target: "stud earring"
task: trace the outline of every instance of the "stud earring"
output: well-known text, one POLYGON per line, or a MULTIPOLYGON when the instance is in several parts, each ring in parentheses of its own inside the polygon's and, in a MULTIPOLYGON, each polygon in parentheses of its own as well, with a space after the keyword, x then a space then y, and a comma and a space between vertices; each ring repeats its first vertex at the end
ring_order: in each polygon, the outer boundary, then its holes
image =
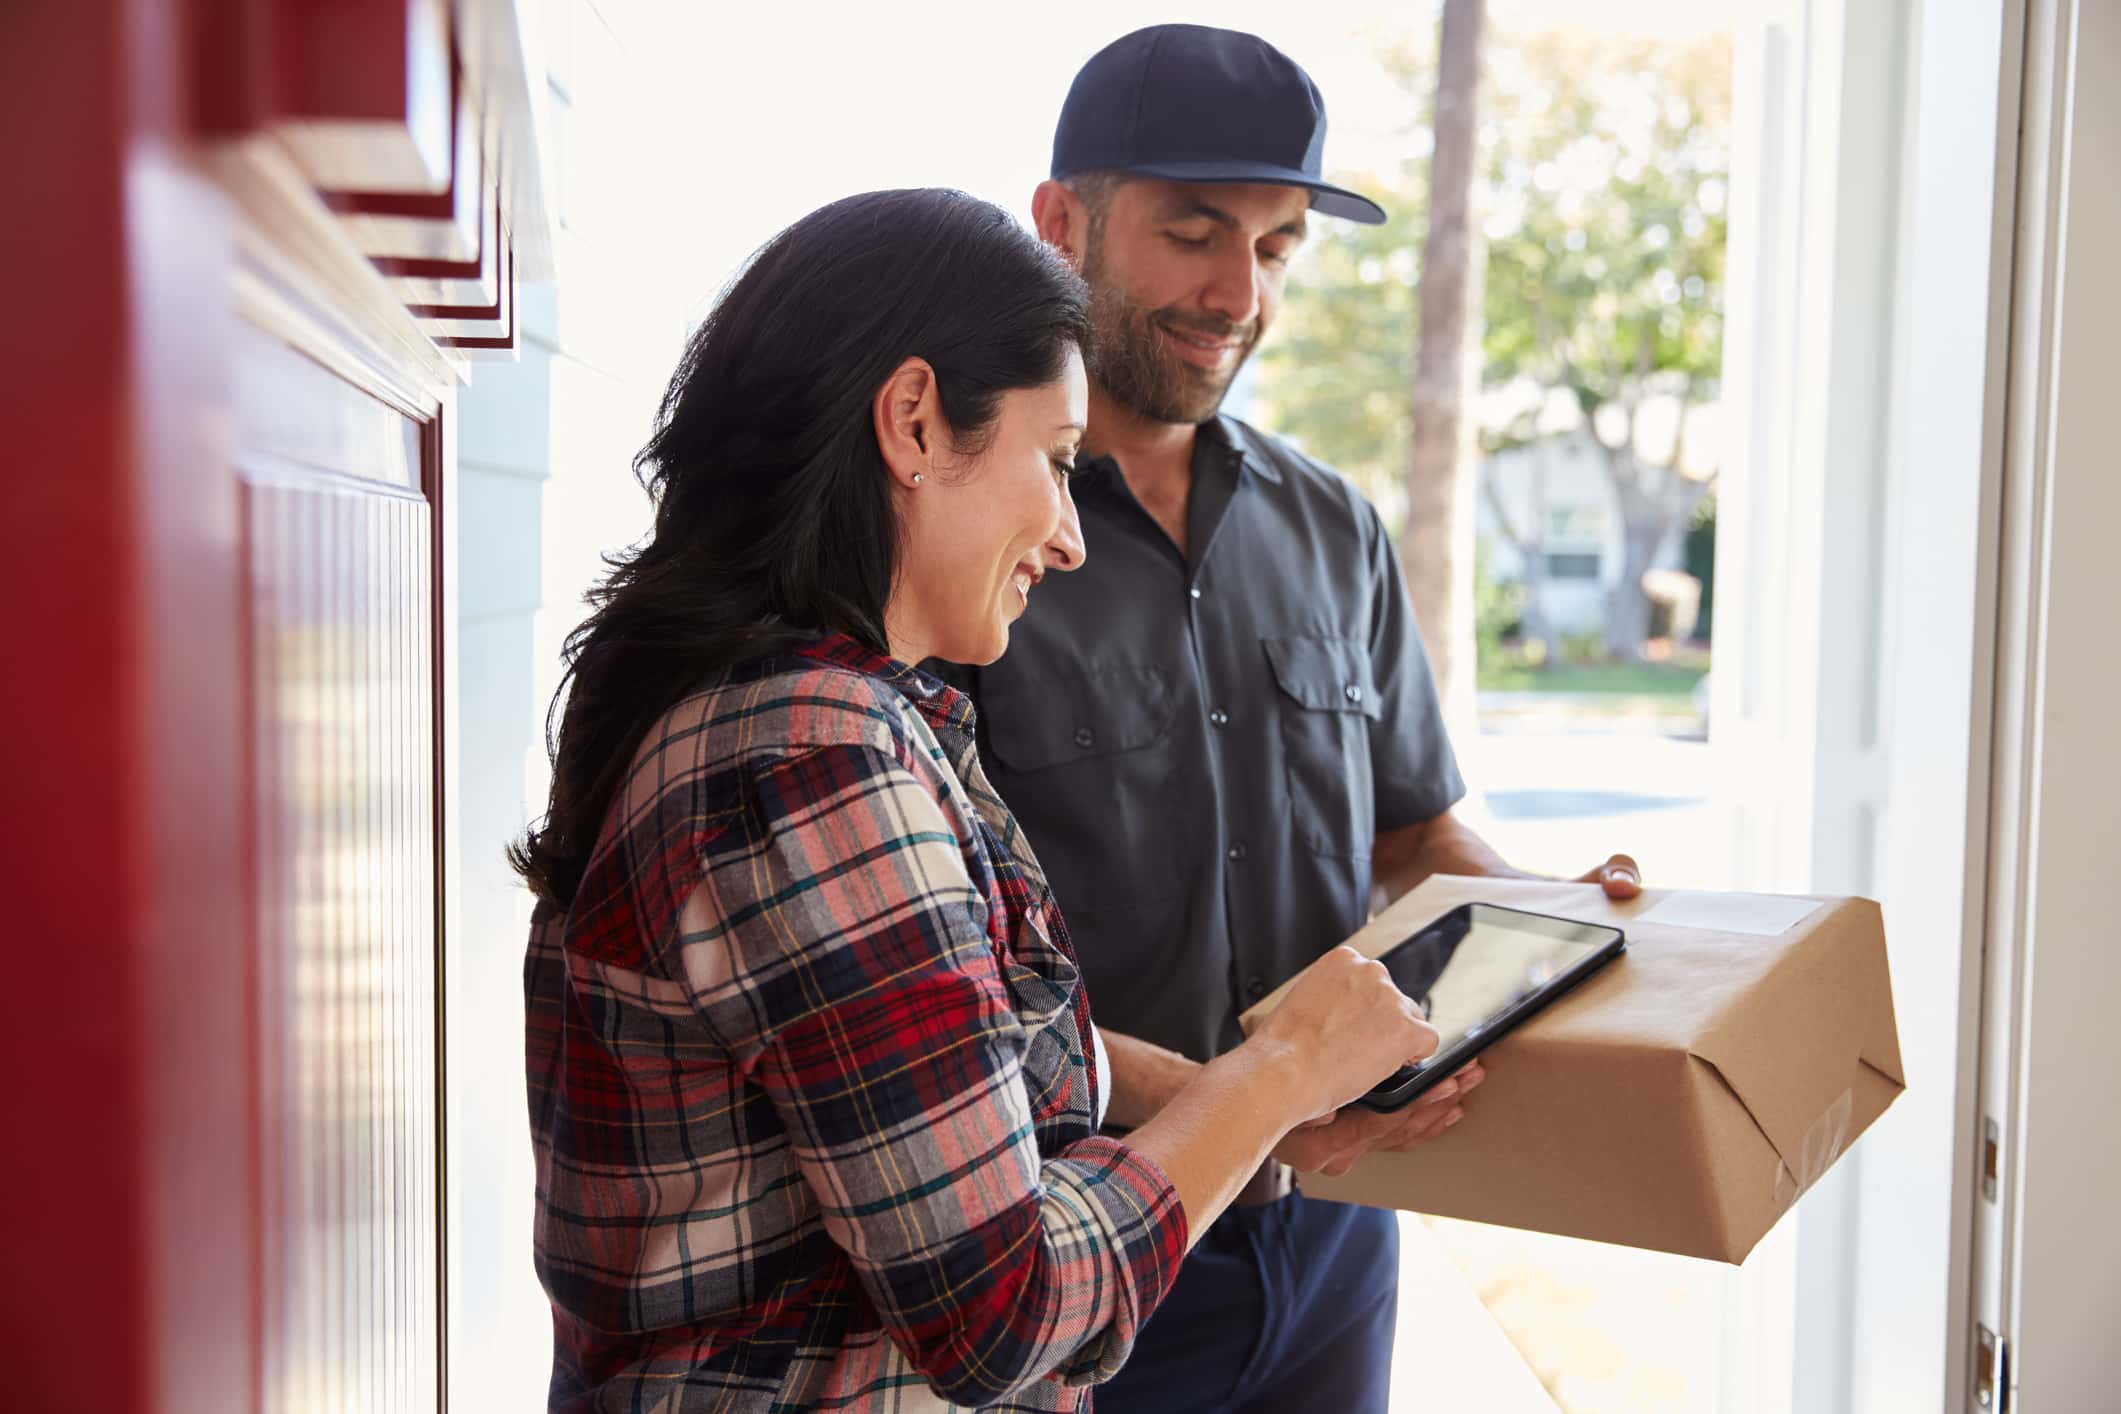
POLYGON ((913 484, 918 485, 922 484, 924 480, 924 473, 917 472, 911 477, 913 484))

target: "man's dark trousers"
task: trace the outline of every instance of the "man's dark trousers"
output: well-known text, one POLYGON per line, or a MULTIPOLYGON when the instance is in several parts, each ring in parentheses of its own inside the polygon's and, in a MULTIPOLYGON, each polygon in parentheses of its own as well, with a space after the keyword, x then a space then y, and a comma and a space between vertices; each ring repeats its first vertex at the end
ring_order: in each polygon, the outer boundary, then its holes
POLYGON ((1097 1389, 1093 1406, 1099 1414, 1325 1414, 1386 1414, 1396 1307, 1399 1247, 1396 1214, 1291 1195, 1269 1205, 1229 1208, 1188 1254, 1170 1293, 1144 1326, 1129 1360, 1114 1379, 1097 1389))

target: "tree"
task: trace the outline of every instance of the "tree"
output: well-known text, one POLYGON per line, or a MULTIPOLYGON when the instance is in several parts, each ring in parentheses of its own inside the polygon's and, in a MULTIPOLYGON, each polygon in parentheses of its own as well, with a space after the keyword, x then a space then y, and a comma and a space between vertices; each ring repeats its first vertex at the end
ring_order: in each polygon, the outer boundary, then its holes
MULTIPOLYGON (((1715 475, 1691 464, 1687 442, 1692 411, 1718 391, 1721 364, 1729 109, 1728 46, 1713 42, 1676 50, 1639 41, 1605 41, 1587 53, 1581 40, 1549 34, 1526 41, 1497 63, 1497 82, 1515 95, 1493 151, 1485 294, 1487 382, 1566 391, 1599 455, 1620 512, 1623 557, 1607 606, 1604 647, 1611 658, 1640 658, 1651 609, 1641 581, 1663 541, 1688 522, 1715 475)), ((1484 439, 1493 449, 1539 433, 1519 420, 1484 439)))
MULTIPOLYGON (((1684 411, 1717 396, 1721 354, 1730 57, 1725 40, 1682 47, 1559 32, 1528 37, 1492 34, 1486 44, 1481 133, 1485 251, 1479 441, 1484 452, 1567 434, 1595 438, 1620 511, 1625 556, 1608 617, 1607 650, 1624 659, 1639 656, 1649 610, 1639 582, 1664 536, 1685 523, 1714 478, 1687 449, 1684 411), (1557 417, 1555 391, 1570 414, 1557 417)), ((1401 171, 1350 175, 1349 184, 1383 193, 1391 219, 1385 226, 1329 228, 1303 255, 1280 326, 1261 357, 1261 409, 1267 422, 1350 475, 1394 522, 1402 515, 1412 440, 1414 290, 1427 193, 1424 133, 1415 133, 1401 171)), ((1402 42, 1383 56, 1388 68, 1415 93, 1433 70, 1418 42, 1402 42)), ((1536 560, 1543 524, 1512 528, 1536 560)))
POLYGON ((1410 394, 1412 445, 1407 465, 1407 510, 1402 542, 1403 569, 1440 695, 1448 702, 1457 664, 1458 618, 1470 595, 1458 584, 1466 567, 1458 564, 1456 526, 1460 496, 1462 411, 1466 396, 1466 332, 1474 267, 1471 222, 1477 134, 1477 96, 1485 0, 1443 0, 1439 30, 1427 225, 1415 293, 1419 328, 1410 394))

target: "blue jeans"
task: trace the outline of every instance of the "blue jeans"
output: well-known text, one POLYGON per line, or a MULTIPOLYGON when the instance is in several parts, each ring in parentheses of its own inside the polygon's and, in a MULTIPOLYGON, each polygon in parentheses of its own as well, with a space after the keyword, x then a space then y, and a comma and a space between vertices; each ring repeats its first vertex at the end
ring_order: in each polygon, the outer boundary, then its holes
POLYGON ((1129 1360, 1114 1379, 1094 1391, 1093 1410, 1102 1414, 1386 1414, 1396 1309, 1399 1237, 1395 1213, 1310 1199, 1295 1194, 1268 1206, 1230 1209, 1210 1228, 1186 1259, 1167 1298, 1144 1325, 1129 1360))

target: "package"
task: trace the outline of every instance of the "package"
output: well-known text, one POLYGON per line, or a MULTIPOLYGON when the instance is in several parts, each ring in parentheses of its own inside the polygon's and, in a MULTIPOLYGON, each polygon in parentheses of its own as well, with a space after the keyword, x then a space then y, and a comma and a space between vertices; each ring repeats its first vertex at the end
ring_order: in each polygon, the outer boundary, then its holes
MULTIPOLYGON (((1650 891, 1631 901, 1611 902, 1595 884, 1437 876, 1408 893, 1348 941, 1373 957, 1459 904, 1476 901, 1622 927, 1627 952, 1484 1052, 1485 1082, 1469 1099, 1465 1120, 1443 1137, 1406 1152, 1372 1152, 1339 1179, 1303 1174, 1299 1186, 1310 1196, 1472 1220, 1736 1263, 1904 1089, 1880 910, 1867 899, 1650 891)), ((1241 1017, 1248 1029, 1278 1002, 1284 987, 1241 1017)))

